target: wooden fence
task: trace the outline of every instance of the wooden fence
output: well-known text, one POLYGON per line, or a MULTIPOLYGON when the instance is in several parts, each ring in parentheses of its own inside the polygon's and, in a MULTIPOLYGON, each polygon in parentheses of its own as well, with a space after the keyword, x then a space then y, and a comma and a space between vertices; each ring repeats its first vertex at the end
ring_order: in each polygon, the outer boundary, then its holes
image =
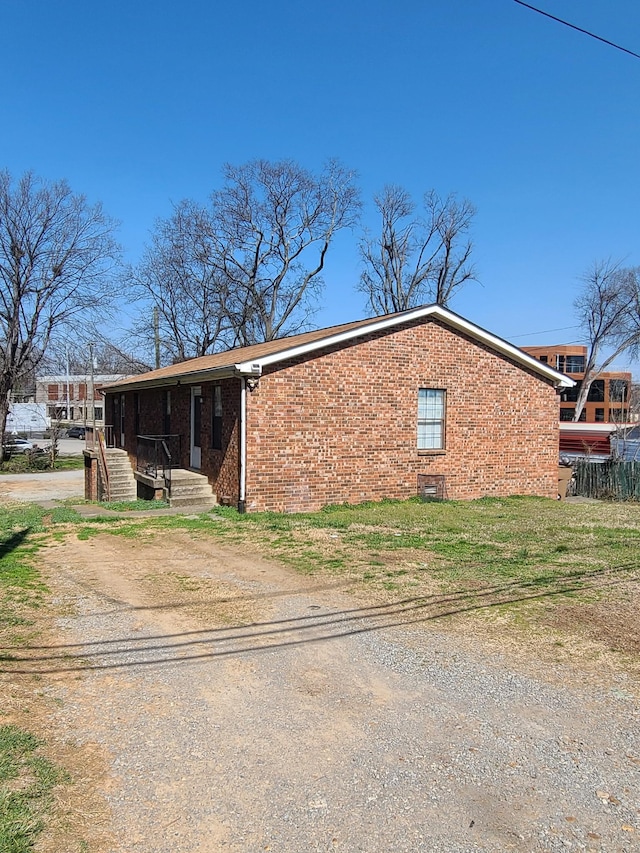
POLYGON ((640 461, 631 461, 617 460, 599 463, 579 460, 575 463, 573 493, 576 495, 600 499, 621 500, 640 500, 640 461))

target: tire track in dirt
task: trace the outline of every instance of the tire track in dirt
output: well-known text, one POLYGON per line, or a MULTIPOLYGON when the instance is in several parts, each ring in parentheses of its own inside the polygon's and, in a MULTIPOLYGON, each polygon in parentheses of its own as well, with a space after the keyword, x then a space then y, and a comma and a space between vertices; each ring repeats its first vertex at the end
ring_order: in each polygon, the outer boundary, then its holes
POLYGON ((446 635, 430 630, 378 629, 368 609, 340 590, 294 574, 270 562, 183 534, 164 534, 133 541, 105 534, 82 542, 72 537, 44 552, 49 582, 66 615, 60 618, 56 648, 29 649, 30 665, 53 668, 51 692, 63 702, 54 720, 55 736, 98 747, 108 756, 108 777, 99 784, 112 812, 113 853, 213 853, 219 851, 423 851, 553 851, 567 848, 621 851, 638 849, 638 708, 633 698, 569 684, 563 690, 511 670, 504 661, 456 649, 446 635))

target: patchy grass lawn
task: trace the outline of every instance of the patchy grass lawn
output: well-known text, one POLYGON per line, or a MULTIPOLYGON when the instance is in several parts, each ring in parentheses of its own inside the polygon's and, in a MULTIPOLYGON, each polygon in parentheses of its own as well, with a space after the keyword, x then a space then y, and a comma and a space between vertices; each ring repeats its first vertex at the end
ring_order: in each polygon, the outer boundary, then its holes
MULTIPOLYGON (((33 845, 44 828, 47 814, 51 806, 53 788, 67 777, 44 754, 45 743, 25 728, 7 720, 11 717, 22 717, 28 725, 29 713, 25 707, 36 699, 34 685, 15 685, 8 676, 2 678, 3 701, 0 706, 0 850, 4 853, 25 853, 34 849, 33 845)), ((0 508, 0 663, 8 663, 13 657, 12 649, 22 648, 37 637, 36 616, 46 602, 47 589, 41 580, 36 561, 37 551, 47 540, 47 528, 58 521, 67 521, 66 511, 49 513, 34 505, 17 503, 0 508)))
POLYGON ((79 470, 84 468, 84 456, 58 456, 55 463, 55 467, 51 468, 49 455, 46 453, 41 455, 25 454, 17 454, 5 461, 0 463, 0 475, 5 474, 64 471, 71 470, 79 470))
MULTIPOLYGON (((502 635, 506 631, 545 634, 561 645, 567 635, 603 644, 610 650, 640 658, 640 636, 636 617, 640 604, 640 504, 558 502, 542 499, 513 497, 462 502, 425 503, 416 500, 331 507, 316 513, 287 515, 270 513, 240 515, 227 507, 197 518, 176 516, 143 521, 146 533, 182 529, 198 536, 207 535, 270 556, 308 575, 327 574, 345 579, 353 591, 379 602, 413 603, 423 609, 428 604, 440 619, 469 632, 471 619, 475 630, 502 635)), ((140 535, 140 522, 131 519, 110 527, 109 533, 135 537, 140 535)), ((77 534, 85 539, 105 529, 103 520, 81 525, 77 534)))
POLYGON ((45 816, 51 803, 53 790, 65 775, 38 751, 43 743, 33 735, 13 725, 2 725, 0 729, 0 849, 5 853, 27 853, 33 849, 34 844, 45 825, 45 816))
MULTIPOLYGON (((52 511, 16 502, 0 507, 0 658, 11 668, 12 653, 25 648, 38 637, 38 613, 46 608, 48 591, 38 572, 38 550, 48 543, 71 535, 84 539, 104 534, 157 539, 180 530, 194 537, 212 537, 249 557, 257 552, 287 565, 304 574, 333 579, 363 600, 384 606, 397 623, 427 623, 456 634, 460 644, 493 643, 502 652, 534 656, 542 667, 549 660, 605 664, 636 673, 640 670, 640 582, 640 504, 572 503, 516 497, 465 502, 426 503, 413 501, 331 507, 316 513, 289 515, 266 513, 241 515, 227 507, 199 516, 84 519, 66 505, 52 511)), ((2 677, 0 711, 0 850, 15 853, 29 852, 48 818, 64 777, 46 757, 48 745, 28 731, 46 732, 45 699, 32 683, 19 686, 7 671, 2 677)), ((191 594, 194 580, 178 574, 175 581, 191 594)), ((73 759, 63 758, 62 765, 74 766, 73 759)))

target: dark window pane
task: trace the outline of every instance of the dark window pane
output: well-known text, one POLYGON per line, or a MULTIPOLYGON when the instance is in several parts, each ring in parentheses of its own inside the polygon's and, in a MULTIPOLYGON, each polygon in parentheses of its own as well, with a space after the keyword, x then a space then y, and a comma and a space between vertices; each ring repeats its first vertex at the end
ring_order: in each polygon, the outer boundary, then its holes
POLYGON ((609 422, 614 423, 623 423, 626 419, 626 409, 622 408, 609 408, 609 422))
POLYGON ((595 421, 598 422, 604 422, 604 408, 596 408, 595 411, 595 421))
POLYGON ((628 393, 628 384, 626 380, 618 379, 611 379, 609 385, 609 394, 611 402, 626 402, 628 393))
POLYGON ((565 363, 565 373, 583 373, 585 369, 585 357, 581 355, 567 355, 565 363))
POLYGON ((574 408, 562 407, 560 409, 560 421, 573 421, 574 408))
POLYGON ((576 402, 582 384, 579 380, 573 388, 567 388, 562 391, 561 398, 561 402, 576 402))
POLYGON ((212 402, 211 437, 211 445, 212 449, 222 450, 222 387, 218 385, 213 388, 212 402))
POLYGON ((587 399, 588 402, 604 402, 604 379, 597 379, 592 382, 587 399))
POLYGON ((171 434, 171 390, 167 390, 163 392, 163 431, 166 436, 171 434))

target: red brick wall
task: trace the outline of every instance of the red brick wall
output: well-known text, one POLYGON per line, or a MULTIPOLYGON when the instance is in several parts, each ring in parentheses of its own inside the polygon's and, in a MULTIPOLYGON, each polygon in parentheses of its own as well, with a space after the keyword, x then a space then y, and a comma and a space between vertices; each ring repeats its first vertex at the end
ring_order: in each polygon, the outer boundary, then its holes
MULTIPOLYGON (((227 498, 236 505, 239 499, 239 448, 238 429, 240 398, 240 379, 232 379, 218 383, 202 383, 201 472, 207 476, 219 501, 227 498), (213 388, 215 384, 222 384, 223 421, 222 426, 222 450, 212 449, 212 412, 213 388)), ((171 390, 170 434, 181 436, 181 455, 177 466, 190 468, 191 386, 176 385, 169 388, 156 388, 125 393, 125 446, 134 464, 136 456, 136 435, 159 435, 164 433, 164 391, 171 390), (138 434, 135 429, 136 393, 139 401, 138 434)), ((112 412, 110 399, 113 395, 108 395, 107 411, 112 412)), ((116 425, 118 443, 119 439, 119 425, 116 425)))
POLYGON ((202 472, 207 474, 219 501, 230 502, 237 506, 239 498, 239 436, 240 390, 241 384, 239 379, 230 379, 219 383, 207 383, 202 385, 203 402, 202 407, 202 472), (213 388, 214 384, 222 384, 222 451, 211 448, 213 404, 213 388))
POLYGON ((255 391, 247 394, 247 510, 310 511, 331 503, 410 497, 417 493, 417 474, 445 475, 446 498, 469 499, 485 495, 527 494, 555 497, 557 493, 558 436, 558 399, 553 386, 465 337, 431 320, 359 339, 359 343, 267 369, 255 391), (419 387, 447 389, 446 451, 434 454, 417 450, 417 395, 419 387))

